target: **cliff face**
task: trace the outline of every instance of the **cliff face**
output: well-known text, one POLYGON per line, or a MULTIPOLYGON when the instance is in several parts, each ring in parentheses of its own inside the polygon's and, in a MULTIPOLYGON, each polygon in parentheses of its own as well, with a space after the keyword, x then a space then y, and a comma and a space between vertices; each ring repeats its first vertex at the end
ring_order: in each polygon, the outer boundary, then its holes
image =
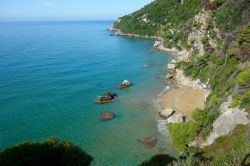
MULTIPOLYGON (((224 135, 232 135, 240 131, 246 131, 241 128, 237 128, 237 125, 242 124, 246 125, 249 121, 247 118, 250 111, 250 0, 156 0, 141 9, 129 15, 122 17, 112 26, 124 33, 134 34, 144 36, 157 36, 162 40, 155 43, 156 47, 166 50, 177 51, 180 57, 176 67, 180 70, 182 70, 185 75, 209 84, 210 94, 207 98, 203 112, 196 111, 194 120, 178 126, 170 127, 183 134, 190 135, 179 128, 187 128, 191 126, 193 131, 192 135, 193 141, 190 145, 194 146, 209 145, 215 141, 214 146, 223 146, 216 141, 216 138, 223 136, 221 139, 227 140, 230 144, 236 144, 233 139, 233 136, 229 138, 224 135), (226 110, 221 111, 224 103, 228 103, 226 110)), ((235 160, 239 162, 245 154, 250 152, 250 147, 248 143, 245 150, 235 150, 242 155, 235 160)), ((181 140, 180 135, 172 133, 179 144, 187 145, 187 142, 181 140)), ((208 155, 206 152, 212 149, 208 148, 203 149, 204 156, 208 157, 217 158, 211 151, 208 155)), ((239 139, 250 139, 248 135, 242 134, 239 139)), ((228 154, 233 149, 228 149, 224 153, 228 154)), ((217 160, 210 162, 208 164, 216 164, 217 160)), ((191 151, 188 147, 180 150, 191 151)), ((231 165, 228 159, 225 163, 231 165)), ((228 157, 233 154, 229 154, 228 157)))

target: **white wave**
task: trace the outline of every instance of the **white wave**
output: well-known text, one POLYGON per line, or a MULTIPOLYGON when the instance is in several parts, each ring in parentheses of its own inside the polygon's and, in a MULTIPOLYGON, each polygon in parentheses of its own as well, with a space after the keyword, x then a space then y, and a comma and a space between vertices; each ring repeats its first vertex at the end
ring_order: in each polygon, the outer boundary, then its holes
POLYGON ((164 136, 166 137, 170 134, 168 134, 167 125, 166 127, 167 123, 167 120, 158 120, 157 124, 157 128, 160 133, 164 136))

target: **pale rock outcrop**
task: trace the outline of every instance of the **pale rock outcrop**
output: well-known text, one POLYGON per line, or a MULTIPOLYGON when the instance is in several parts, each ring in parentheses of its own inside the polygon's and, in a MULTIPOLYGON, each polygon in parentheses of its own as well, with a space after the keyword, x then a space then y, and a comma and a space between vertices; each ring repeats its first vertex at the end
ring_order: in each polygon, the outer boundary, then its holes
POLYGON ((163 41, 157 40, 156 40, 154 44, 154 47, 158 47, 159 45, 163 44, 163 41))
POLYGON ((166 118, 172 115, 172 113, 173 115, 175 111, 173 109, 167 108, 164 110, 160 111, 160 116, 162 116, 166 118))
POLYGON ((205 51, 204 46, 202 42, 202 38, 207 34, 207 26, 208 28, 207 20, 211 18, 211 14, 207 11, 203 9, 202 11, 197 14, 194 18, 195 21, 201 25, 199 29, 194 29, 190 34, 188 38, 188 43, 198 50, 200 56, 204 55, 205 53, 205 51))
POLYGON ((250 122, 249 121, 247 118, 247 113, 243 111, 245 110, 238 107, 236 108, 229 108, 229 104, 230 105, 232 101, 232 97, 230 97, 229 96, 228 101, 224 102, 220 107, 220 111, 221 115, 218 118, 214 123, 213 126, 213 130, 209 137, 207 138, 206 142, 201 145, 202 146, 206 146, 210 145, 218 138, 222 136, 227 135, 232 131, 234 130, 236 126, 242 124, 242 125, 246 125, 250 122))
POLYGON ((195 80, 194 80, 191 78, 185 76, 183 72, 183 70, 177 69, 176 68, 176 72, 175 79, 178 85, 178 83, 181 83, 183 85, 198 89, 206 90, 209 91, 208 88, 208 86, 204 83, 202 83, 199 79, 195 80))
POLYGON ((146 18, 141 19, 146 23, 148 23, 148 19, 146 18))
POLYGON ((175 70, 176 66, 176 62, 177 61, 173 60, 171 62, 167 64, 167 68, 170 70, 175 70))
POLYGON ((157 38, 159 39, 155 41, 154 46, 155 48, 161 51, 168 52, 177 53, 180 51, 178 49, 174 47, 172 48, 165 48, 164 45, 164 40, 161 38, 157 38))
POLYGON ((182 114, 176 114, 178 115, 174 115, 168 118, 167 121, 168 124, 183 123, 185 118, 182 114))
POLYGON ((176 58, 178 61, 189 61, 190 58, 192 54, 193 49, 187 50, 183 48, 182 50, 178 51, 176 58))

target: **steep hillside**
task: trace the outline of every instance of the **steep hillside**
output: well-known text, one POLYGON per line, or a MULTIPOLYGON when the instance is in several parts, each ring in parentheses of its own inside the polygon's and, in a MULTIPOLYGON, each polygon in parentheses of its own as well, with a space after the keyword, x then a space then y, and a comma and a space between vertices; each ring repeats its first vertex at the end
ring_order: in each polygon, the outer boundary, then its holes
POLYGON ((177 60, 176 68, 183 71, 186 77, 189 77, 195 80, 199 79, 208 85, 210 93, 206 100, 204 110, 195 110, 193 113, 193 120, 184 123, 167 125, 174 144, 185 154, 180 161, 188 165, 196 165, 201 162, 205 165, 239 165, 246 161, 250 152, 249 138, 249 122, 248 113, 250 113, 250 0, 156 0, 141 9, 133 13, 120 18, 114 23, 113 28, 125 33, 141 35, 156 36, 160 37, 161 41, 156 42, 155 46, 161 49, 164 47, 177 52, 175 59, 177 60), (218 148, 220 152, 215 153, 214 149, 218 148), (223 155, 217 155, 217 153, 223 153, 223 155), (227 149, 222 147, 227 145, 227 149), (201 146, 206 148, 201 149, 201 146))

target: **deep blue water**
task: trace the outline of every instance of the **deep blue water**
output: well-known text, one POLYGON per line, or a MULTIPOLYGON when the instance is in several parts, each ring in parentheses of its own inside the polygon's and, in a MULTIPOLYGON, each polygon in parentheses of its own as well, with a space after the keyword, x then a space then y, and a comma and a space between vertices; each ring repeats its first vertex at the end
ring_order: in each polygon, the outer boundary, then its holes
POLYGON ((135 165, 157 153, 157 148, 166 148, 166 153, 175 153, 168 138, 164 138, 157 130, 156 125, 157 110, 154 100, 164 87, 165 83, 163 77, 166 73, 165 65, 170 59, 170 55, 152 50, 153 41, 149 40, 113 36, 105 30, 113 23, 111 22, 30 22, 20 23, 0 23, 0 149, 4 149, 15 144, 28 140, 41 141, 51 136, 70 141, 84 149, 95 158, 93 165, 110 166, 110 165, 129 166, 135 165), (100 106, 93 104, 93 100, 99 95, 103 94, 106 90, 112 90, 119 94, 119 101, 114 103, 100 106), (161 140, 154 149, 147 149, 135 140, 155 136, 161 140), (133 87, 121 91, 117 91, 111 88, 126 78, 134 83, 133 87), (99 122, 99 114, 104 111, 112 111, 118 116, 113 121, 99 122), (152 68, 143 68, 142 64, 151 64, 152 68))

